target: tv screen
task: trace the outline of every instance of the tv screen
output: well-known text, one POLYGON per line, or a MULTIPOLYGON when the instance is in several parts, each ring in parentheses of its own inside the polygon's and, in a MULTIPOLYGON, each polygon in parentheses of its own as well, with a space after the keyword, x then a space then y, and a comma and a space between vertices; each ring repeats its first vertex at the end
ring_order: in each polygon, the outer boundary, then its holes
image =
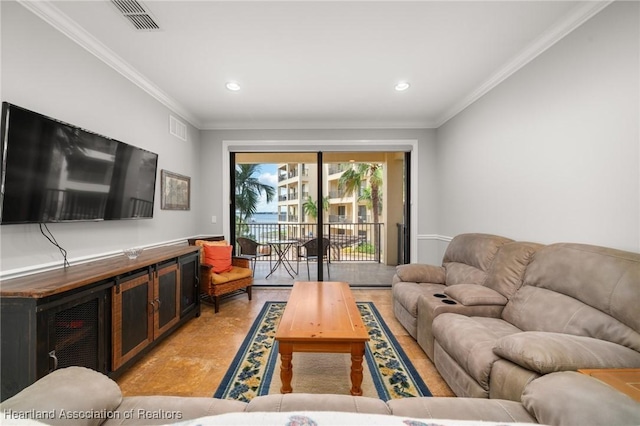
POLYGON ((157 166, 157 154, 85 130, 5 102, 2 106, 2 123, 1 127, 2 157, 0 220, 2 224, 114 220, 153 217, 153 212, 157 166))

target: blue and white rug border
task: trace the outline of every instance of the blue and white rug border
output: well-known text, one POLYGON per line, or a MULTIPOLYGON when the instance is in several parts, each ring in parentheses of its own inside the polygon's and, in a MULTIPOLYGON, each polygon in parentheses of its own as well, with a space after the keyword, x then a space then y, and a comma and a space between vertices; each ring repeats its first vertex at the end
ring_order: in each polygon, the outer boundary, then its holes
MULTIPOLYGON (((245 357, 250 345, 253 341, 258 328, 263 321, 256 321, 265 315, 274 304, 286 303, 286 301, 267 301, 254 320, 253 324, 231 364, 236 366, 235 370, 229 367, 220 384, 226 383, 225 387, 219 386, 213 397, 221 398, 228 392, 229 386, 233 385, 232 378, 236 376, 241 365, 241 360, 245 357)), ((407 374, 411 376, 422 396, 433 396, 428 388, 406 355, 404 351, 375 306, 374 302, 355 302, 359 304, 366 304, 375 317, 386 337, 393 345, 407 374)), ((370 349, 368 345, 365 345, 365 357, 378 397, 384 401, 390 400, 390 396, 383 384, 380 374, 370 349)), ((267 367, 257 392, 258 396, 267 395, 276 366, 275 360, 279 353, 278 342, 274 340, 274 344, 267 362, 267 367)))

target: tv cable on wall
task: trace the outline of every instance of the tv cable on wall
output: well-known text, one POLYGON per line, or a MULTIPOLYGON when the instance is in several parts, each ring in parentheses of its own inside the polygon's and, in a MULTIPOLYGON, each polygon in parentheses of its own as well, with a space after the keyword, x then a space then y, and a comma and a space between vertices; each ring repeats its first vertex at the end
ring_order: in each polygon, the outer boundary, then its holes
POLYGON ((52 233, 47 226, 46 223, 39 223, 41 233, 56 247, 59 249, 63 257, 63 267, 66 268, 70 265, 67 259, 67 251, 62 247, 58 243, 52 233), (49 235, 46 234, 43 229, 43 225, 46 230, 49 235))

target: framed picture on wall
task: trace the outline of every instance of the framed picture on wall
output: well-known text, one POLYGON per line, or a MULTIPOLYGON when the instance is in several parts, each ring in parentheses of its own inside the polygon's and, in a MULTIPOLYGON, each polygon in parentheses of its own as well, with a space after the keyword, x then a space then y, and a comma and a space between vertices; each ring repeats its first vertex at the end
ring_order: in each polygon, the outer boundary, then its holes
POLYGON ((161 209, 168 210, 190 210, 190 177, 185 176, 165 170, 161 170, 161 209))

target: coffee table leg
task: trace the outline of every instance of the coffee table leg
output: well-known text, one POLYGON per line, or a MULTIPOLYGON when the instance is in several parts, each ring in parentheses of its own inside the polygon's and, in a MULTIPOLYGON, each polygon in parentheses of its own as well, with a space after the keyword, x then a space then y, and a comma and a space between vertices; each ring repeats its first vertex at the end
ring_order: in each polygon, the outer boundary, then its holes
POLYGON ((279 347, 279 351, 281 358, 281 367, 280 376, 282 385, 280 390, 283 394, 292 392, 291 382, 293 373, 292 368, 292 354, 293 344, 284 344, 280 342, 279 347))
POLYGON ((364 343, 353 343, 351 346, 351 380, 352 386, 350 391, 351 395, 357 396, 361 396, 363 392, 361 387, 363 379, 363 368, 362 364, 365 350, 364 343))

